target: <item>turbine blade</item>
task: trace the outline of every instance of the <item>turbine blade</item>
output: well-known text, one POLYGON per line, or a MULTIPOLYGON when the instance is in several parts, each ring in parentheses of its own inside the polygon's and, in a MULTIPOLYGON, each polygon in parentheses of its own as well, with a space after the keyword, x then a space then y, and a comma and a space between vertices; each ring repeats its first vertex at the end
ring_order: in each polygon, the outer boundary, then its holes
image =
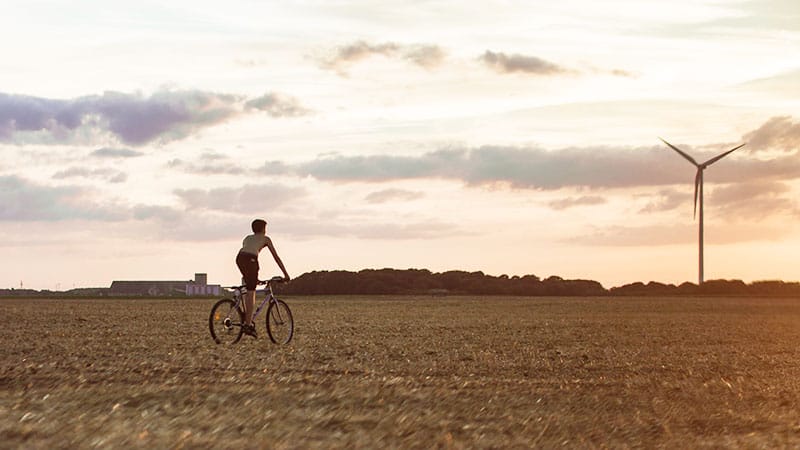
POLYGON ((663 138, 659 137, 659 139, 675 151, 677 152, 686 159, 694 165, 699 167, 699 164, 690 156, 676 147, 664 140, 663 138))
POLYGON ((698 169, 695 180, 694 191, 694 210, 693 219, 696 219, 697 211, 697 207, 699 191, 699 186, 701 182, 702 169, 698 167, 698 169))
POLYGON ((736 150, 746 145, 747 144, 742 144, 730 150, 711 159, 702 164, 704 166, 708 166, 721 159, 736 150))

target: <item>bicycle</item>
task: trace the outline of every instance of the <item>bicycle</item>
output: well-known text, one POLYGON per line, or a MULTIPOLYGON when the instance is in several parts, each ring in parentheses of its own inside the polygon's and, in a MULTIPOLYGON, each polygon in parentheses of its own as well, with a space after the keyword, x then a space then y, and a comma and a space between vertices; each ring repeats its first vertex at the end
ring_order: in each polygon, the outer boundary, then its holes
MULTIPOLYGON (((233 291, 233 298, 224 298, 220 300, 212 307, 209 318, 209 328, 212 338, 218 344, 225 344, 229 345, 236 344, 242 338, 243 330, 244 312, 242 306, 243 299, 242 294, 246 292, 246 287, 242 285, 225 287, 233 291)), ((294 327, 293 317, 289 306, 283 301, 276 298, 273 292, 273 284, 284 281, 283 277, 274 277, 266 281, 259 281, 258 285, 266 285, 265 297, 253 315, 253 323, 256 323, 256 319, 265 305, 269 304, 266 315, 266 325, 267 333, 271 341, 276 344, 288 344, 293 337, 294 327)))

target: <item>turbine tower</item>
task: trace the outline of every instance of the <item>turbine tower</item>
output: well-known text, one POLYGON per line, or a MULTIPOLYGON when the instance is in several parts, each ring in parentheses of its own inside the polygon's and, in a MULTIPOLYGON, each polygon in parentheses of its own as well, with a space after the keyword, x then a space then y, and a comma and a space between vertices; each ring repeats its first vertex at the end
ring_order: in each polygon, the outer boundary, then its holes
POLYGON ((703 171, 709 166, 736 150, 747 144, 742 144, 702 163, 699 163, 689 155, 666 141, 662 138, 658 138, 668 146, 674 150, 691 163, 697 168, 694 187, 695 187, 694 198, 694 218, 697 214, 698 198, 699 200, 699 269, 698 286, 704 282, 704 255, 703 246, 704 236, 703 227, 704 223, 703 218, 703 171))

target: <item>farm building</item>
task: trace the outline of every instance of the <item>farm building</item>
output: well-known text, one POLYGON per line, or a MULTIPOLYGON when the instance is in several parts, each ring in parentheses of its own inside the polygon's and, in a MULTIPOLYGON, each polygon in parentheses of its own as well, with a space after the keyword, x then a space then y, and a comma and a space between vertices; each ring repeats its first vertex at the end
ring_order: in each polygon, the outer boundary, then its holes
POLYGON ((109 295, 161 296, 173 296, 184 295, 191 296, 214 295, 219 295, 221 291, 221 286, 215 284, 210 286, 207 282, 207 274, 203 273, 195 273, 195 280, 181 281, 113 281, 109 291, 109 295))

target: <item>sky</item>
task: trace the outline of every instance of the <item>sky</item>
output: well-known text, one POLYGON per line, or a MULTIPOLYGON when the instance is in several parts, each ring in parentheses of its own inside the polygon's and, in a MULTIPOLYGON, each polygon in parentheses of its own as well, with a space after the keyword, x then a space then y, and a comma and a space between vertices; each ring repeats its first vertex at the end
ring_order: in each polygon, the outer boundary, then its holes
MULTIPOLYGON (((0 288, 64 289, 108 286, 114 280, 182 280, 204 271, 212 283, 236 284, 240 278, 233 260, 254 217, 268 220, 268 233, 292 277, 310 271, 380 268, 481 271, 490 275, 534 275, 598 280, 607 288, 637 281, 696 282, 698 233, 693 211, 695 168, 659 140, 664 138, 701 162, 743 143, 748 144, 705 170, 705 279, 800 280, 796 257, 800 250, 800 3, 795 0, 557 1, 224 1, 10 1, 4 2, 0 30, 0 288)), ((280 274, 268 253, 261 255, 262 275, 280 274)))

